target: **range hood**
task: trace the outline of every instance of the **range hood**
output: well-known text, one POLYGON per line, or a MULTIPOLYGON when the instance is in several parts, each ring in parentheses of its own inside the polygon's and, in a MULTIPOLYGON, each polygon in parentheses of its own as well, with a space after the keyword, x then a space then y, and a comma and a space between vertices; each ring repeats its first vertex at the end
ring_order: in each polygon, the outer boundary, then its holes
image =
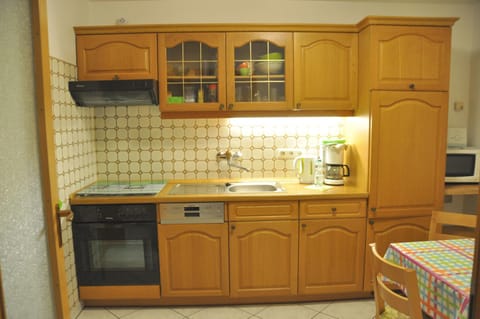
POLYGON ((117 80, 95 81, 69 81, 69 89, 70 93, 77 106, 124 106, 147 105, 158 105, 158 81, 153 79, 143 79, 139 80, 117 80))

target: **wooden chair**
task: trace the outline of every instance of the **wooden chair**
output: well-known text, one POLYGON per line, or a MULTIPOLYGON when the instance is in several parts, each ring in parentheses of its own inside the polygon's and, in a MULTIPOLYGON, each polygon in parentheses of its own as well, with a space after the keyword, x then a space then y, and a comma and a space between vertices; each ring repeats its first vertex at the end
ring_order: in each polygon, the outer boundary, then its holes
POLYGON ((472 214, 459 213, 440 211, 433 211, 432 214, 429 232, 429 240, 435 240, 456 239, 470 237, 474 238, 476 234, 477 216, 472 214))
POLYGON ((422 319, 423 316, 421 308, 419 292, 416 274, 415 270, 405 268, 388 261, 378 254, 374 243, 370 244, 372 255, 372 270, 375 302, 376 306, 376 319, 391 318, 399 318, 422 319), (406 288, 407 295, 398 292, 406 288))

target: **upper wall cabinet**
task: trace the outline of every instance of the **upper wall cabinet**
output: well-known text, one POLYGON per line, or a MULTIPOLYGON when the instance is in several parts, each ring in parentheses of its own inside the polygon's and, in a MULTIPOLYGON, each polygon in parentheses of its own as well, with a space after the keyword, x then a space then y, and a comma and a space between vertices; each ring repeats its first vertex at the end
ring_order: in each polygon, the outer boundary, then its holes
POLYGON ((76 39, 77 51, 78 80, 100 80, 123 79, 157 79, 157 41, 156 34, 148 33, 142 33, 138 34, 112 34, 90 35, 77 35, 76 39))
POLYGON ((447 27, 392 26, 375 26, 370 26, 370 71, 373 89, 390 90, 415 90, 438 91, 448 91, 449 87, 450 48, 451 28, 447 27))
POLYGON ((211 112, 225 109, 226 100, 225 77, 225 33, 167 33, 158 35, 159 70, 160 80, 160 107, 162 112, 193 112, 204 111, 211 112))
POLYGON ((358 36, 354 33, 299 32, 294 34, 294 63, 295 67, 294 86, 295 108, 299 110, 354 110, 357 103, 358 48, 358 36))
POLYGON ((293 93, 293 48, 291 32, 232 32, 227 34, 227 111, 279 111, 292 109, 293 93))
POLYGON ((284 111, 292 108, 293 100, 293 57, 292 32, 207 32, 203 33, 158 33, 159 72, 161 100, 160 107, 162 112, 173 114, 183 113, 195 117, 202 113, 221 116, 242 112, 261 112, 284 111))

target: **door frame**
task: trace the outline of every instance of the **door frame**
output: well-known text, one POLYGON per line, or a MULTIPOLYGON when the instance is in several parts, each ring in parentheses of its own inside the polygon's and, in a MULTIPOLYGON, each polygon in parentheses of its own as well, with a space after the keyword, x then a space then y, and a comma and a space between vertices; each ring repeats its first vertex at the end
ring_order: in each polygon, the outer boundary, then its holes
POLYGON ((32 0, 32 32, 34 63, 34 72, 36 104, 40 160, 43 206, 46 224, 52 286, 56 313, 56 318, 63 319, 69 319, 70 315, 64 257, 61 241, 61 230, 58 222, 57 210, 58 194, 54 136, 51 93, 49 45, 48 36, 47 0, 32 0))

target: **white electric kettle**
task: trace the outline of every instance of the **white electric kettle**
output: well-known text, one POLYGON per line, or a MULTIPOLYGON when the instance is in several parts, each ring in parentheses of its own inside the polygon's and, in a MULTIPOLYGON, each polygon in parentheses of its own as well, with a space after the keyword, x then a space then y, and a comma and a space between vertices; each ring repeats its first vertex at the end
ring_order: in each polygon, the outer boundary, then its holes
POLYGON ((300 183, 305 184, 313 184, 314 180, 315 162, 316 158, 315 156, 307 155, 297 156, 293 161, 293 167, 295 171, 300 183))

